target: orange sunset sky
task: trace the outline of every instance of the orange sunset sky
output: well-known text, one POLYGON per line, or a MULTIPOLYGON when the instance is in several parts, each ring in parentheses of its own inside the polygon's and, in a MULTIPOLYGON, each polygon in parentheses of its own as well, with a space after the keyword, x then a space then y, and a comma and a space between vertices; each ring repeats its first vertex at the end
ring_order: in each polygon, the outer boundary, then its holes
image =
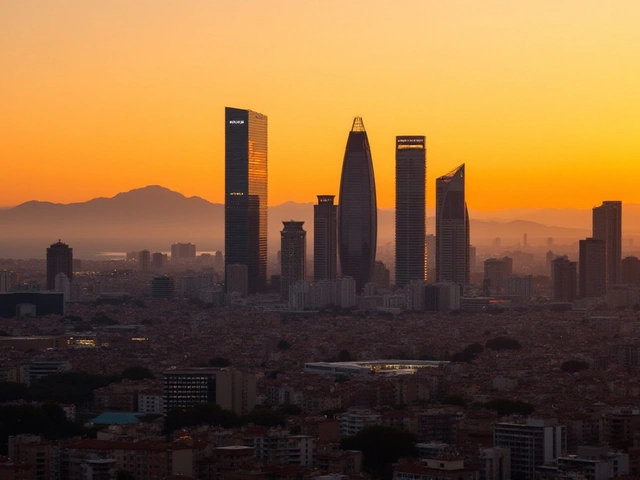
POLYGON ((526 207, 589 207, 612 199, 640 203, 640 27, 640 3, 636 0, 401 0, 1 0, 0 5, 0 206, 12 206, 31 199, 70 203, 155 184, 220 203, 224 201, 224 106, 250 108, 269 116, 269 204, 315 201, 315 194, 337 193, 344 148, 353 117, 361 114, 370 137, 380 207, 394 206, 394 145, 395 135, 426 134, 428 149, 428 206, 434 206, 435 178, 466 162, 468 208, 485 210, 526 207))

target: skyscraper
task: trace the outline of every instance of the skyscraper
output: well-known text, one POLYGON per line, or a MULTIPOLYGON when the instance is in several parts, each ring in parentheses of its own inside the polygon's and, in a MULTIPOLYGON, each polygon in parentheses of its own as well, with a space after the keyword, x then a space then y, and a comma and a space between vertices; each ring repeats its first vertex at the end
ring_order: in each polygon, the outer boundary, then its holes
POLYGON ((299 280, 304 280, 305 276, 306 248, 306 232, 303 228, 304 221, 294 221, 293 220, 283 222, 284 227, 281 233, 281 294, 282 298, 288 301, 289 297, 289 287, 299 280))
POLYGON ((454 170, 436 180, 436 281, 456 283, 463 286, 468 284, 470 275, 469 253, 470 249, 468 212, 465 200, 465 165, 463 164, 454 170))
POLYGON ((604 201, 601 206, 593 208, 593 213, 592 217, 593 223, 593 237, 605 241, 606 268, 606 284, 619 284, 621 280, 622 238, 622 201, 604 201))
POLYGON ((377 211, 375 181, 371 153, 367 135, 361 117, 355 117, 348 138, 343 162, 339 195, 339 256, 342 276, 351 276, 355 281, 357 291, 362 291, 365 284, 371 280, 373 274, 376 251, 377 235, 377 211))
POLYGON ((51 245, 46 251, 47 269, 47 290, 55 290, 55 278, 58 273, 65 273, 70 283, 72 280, 73 249, 59 240, 59 241, 51 245))
POLYGON ((403 287, 413 280, 426 280, 426 249, 425 245, 426 223, 425 198, 426 190, 426 153, 424 136, 396 136, 396 145, 395 196, 396 201, 395 220, 395 278, 397 287, 403 287))
POLYGON ((337 205, 334 205, 334 195, 318 195, 318 204, 314 206, 314 281, 327 280, 334 280, 336 277, 337 265, 337 205))
POLYGON ((267 117, 257 112, 226 107, 225 112, 225 267, 232 264, 247 264, 248 274, 248 294, 265 291, 267 275, 267 117))
POLYGON ((606 246, 604 240, 593 238, 588 238, 579 241, 579 294, 581 298, 596 297, 600 297, 606 295, 606 246))
POLYGON ((569 260, 566 256, 558 257, 551 261, 552 282, 553 290, 553 301, 572 302, 577 298, 577 263, 569 260))

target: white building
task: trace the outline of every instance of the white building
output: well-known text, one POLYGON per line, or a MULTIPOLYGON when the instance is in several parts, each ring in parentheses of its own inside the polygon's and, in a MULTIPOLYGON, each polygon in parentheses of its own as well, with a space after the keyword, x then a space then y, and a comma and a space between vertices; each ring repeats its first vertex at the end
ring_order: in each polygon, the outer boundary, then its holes
POLYGON ((377 425, 381 424, 381 415, 368 409, 351 409, 346 412, 335 416, 339 421, 339 428, 341 437, 353 436, 366 427, 370 425, 377 425))

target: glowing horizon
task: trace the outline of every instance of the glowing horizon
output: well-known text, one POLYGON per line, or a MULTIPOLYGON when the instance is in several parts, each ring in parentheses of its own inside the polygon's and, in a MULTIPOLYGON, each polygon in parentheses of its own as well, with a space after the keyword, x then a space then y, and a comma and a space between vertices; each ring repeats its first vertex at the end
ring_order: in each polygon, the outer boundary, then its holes
POLYGON ((427 148, 427 207, 434 208, 435 179, 463 162, 467 167, 467 202, 471 210, 565 207, 591 208, 606 199, 640 204, 635 178, 640 174, 640 139, 635 132, 640 124, 640 66, 639 3, 629 0, 615 3, 563 0, 549 4, 500 0, 406 1, 400 6, 382 0, 314 3, 293 0, 220 2, 193 1, 187 5, 173 2, 41 2, 34 0, 6 0, 0 4, 0 56, 5 74, 0 77, 0 138, 3 179, 0 206, 11 207, 32 199, 71 204, 155 184, 217 203, 224 202, 224 106, 248 108, 269 116, 269 206, 291 201, 314 203, 318 194, 338 194, 341 163, 353 117, 362 115, 371 145, 379 208, 393 208, 396 135, 425 135, 427 148))

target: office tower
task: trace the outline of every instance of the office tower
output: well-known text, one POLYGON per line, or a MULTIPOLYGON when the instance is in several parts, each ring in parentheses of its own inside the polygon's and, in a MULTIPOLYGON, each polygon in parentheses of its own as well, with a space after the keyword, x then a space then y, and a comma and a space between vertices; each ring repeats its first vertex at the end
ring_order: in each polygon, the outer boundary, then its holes
POLYGON ((244 264, 230 264, 226 266, 226 293, 238 292, 243 299, 248 296, 248 266, 244 264))
POLYGON ((376 253, 377 235, 377 211, 375 181, 371 154, 367 134, 361 118, 356 116, 348 137, 342 168, 339 196, 339 256, 342 276, 351 276, 356 281, 356 291, 361 291, 372 278, 376 253))
POLYGON ((413 280, 425 281, 427 272, 425 239, 426 231, 426 152, 424 136, 396 136, 395 201, 395 282, 397 287, 403 287, 413 280))
POLYGON ((573 302, 577 297, 577 286, 578 282, 577 267, 577 263, 569 261, 566 256, 554 258, 551 262, 551 270, 553 293, 553 300, 557 302, 573 302))
POLYGON ((337 266, 337 229, 338 207, 334 203, 334 195, 318 195, 318 204, 314 206, 314 281, 327 280, 333 280, 336 278, 337 266))
POLYGON ((470 270, 469 257, 470 248, 469 237, 469 226, 468 213, 465 198, 465 165, 463 164, 454 170, 436 180, 436 282, 449 282, 459 284, 462 288, 469 283, 470 270))
POLYGON ((289 287, 298 281, 304 280, 305 274, 306 250, 306 232, 303 228, 304 221, 294 221, 292 220, 283 222, 284 227, 281 233, 281 295, 284 300, 289 300, 289 287))
POLYGON ((4 270, 0 270, 0 292, 9 292, 14 290, 17 285, 19 280, 19 276, 16 272, 4 270))
POLYGON ((151 282, 151 296, 156 299, 172 299, 175 295, 175 283, 173 278, 165 275, 159 276, 153 278, 151 282))
POLYGON ((73 249, 59 240, 58 242, 53 244, 46 250, 47 272, 47 290, 54 290, 55 286, 55 278, 58 273, 64 273, 71 283, 72 279, 73 249))
POLYGON ((436 279, 436 239, 434 234, 428 234, 425 241, 426 245, 427 269, 427 280, 431 283, 435 283, 436 279))
POLYGON ((376 261, 374 265, 374 272, 373 276, 372 281, 377 284, 379 288, 384 289, 388 289, 390 286, 390 271, 382 261, 376 261))
POLYGON ((63 293, 64 297, 64 301, 67 302, 70 300, 71 292, 71 284, 68 278, 64 272, 59 272, 55 277, 54 282, 55 286, 54 287, 54 291, 59 293, 63 293))
POLYGON ((604 241, 605 245, 606 267, 606 284, 616 284, 620 283, 621 277, 622 242, 622 201, 604 201, 601 206, 593 208, 593 226, 592 237, 604 241))
POLYGON ((225 271, 230 264, 247 264, 248 293, 252 294, 265 291, 267 280, 267 116, 253 111, 226 107, 225 114, 225 271))
POLYGON ((507 281, 507 293, 510 295, 518 298, 520 302, 529 302, 533 296, 534 290, 534 280, 532 275, 526 275, 522 276, 510 276, 507 281))
POLYGON ((188 408, 201 403, 215 403, 223 409, 232 411, 239 415, 248 414, 256 405, 256 379, 255 375, 232 369, 202 368, 182 368, 168 370, 163 373, 164 409, 165 414, 175 408, 188 408))
POLYGON ((558 424, 556 419, 536 419, 528 418, 525 423, 495 423, 493 430, 494 447, 511 448, 511 478, 520 478, 524 480, 534 480, 536 476, 536 467, 553 461, 565 452, 567 447, 567 441, 566 426, 558 424))
POLYGON ((640 285, 640 261, 637 257, 633 256, 628 256, 621 260, 621 283, 629 285, 640 285))
POLYGON ((151 253, 147 250, 143 250, 138 253, 138 267, 140 272, 149 272, 151 265, 151 253))
POLYGON ((579 241, 579 294, 581 298, 600 297, 606 295, 606 246, 604 240, 593 238, 589 238, 579 241))
POLYGON ((509 276, 507 273, 507 263, 502 259, 491 258, 484 261, 484 279, 491 293, 502 293, 506 289, 509 276))
MULTIPOLYGON (((167 262, 167 255, 160 252, 156 252, 152 254, 151 258, 151 262, 154 270, 157 271, 161 271, 166 266, 167 262)), ((173 254, 172 257, 173 259, 173 254)))
POLYGON ((192 243, 175 243, 171 245, 171 258, 172 262, 175 261, 195 260, 196 256, 196 245, 192 243))

